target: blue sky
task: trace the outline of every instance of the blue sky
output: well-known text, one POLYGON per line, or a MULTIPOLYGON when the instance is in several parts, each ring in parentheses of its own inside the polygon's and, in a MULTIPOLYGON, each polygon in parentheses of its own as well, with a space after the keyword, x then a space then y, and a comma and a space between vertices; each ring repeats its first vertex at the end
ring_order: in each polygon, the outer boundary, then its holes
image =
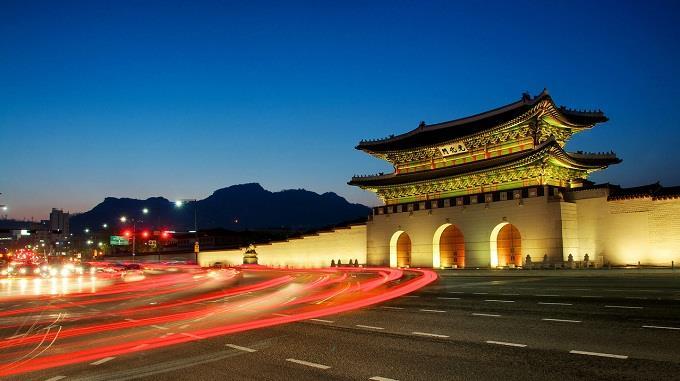
POLYGON ((546 86, 557 103, 576 108, 602 108, 612 121, 575 137, 568 146, 569 150, 615 151, 624 161, 592 178, 630 186, 659 181, 667 185, 680 185, 678 166, 679 128, 680 2, 653 1, 478 2, 378 1, 241 2, 213 1, 4 1, 0 3, 0 201, 11 206, 9 217, 44 219, 52 206, 74 211, 85 211, 106 197, 205 197, 218 188, 242 182, 259 182, 269 190, 304 188, 319 192, 333 191, 353 201, 372 205, 378 202, 371 193, 345 185, 353 174, 389 171, 388 165, 353 148, 360 139, 381 137, 410 130, 422 120, 433 123, 481 112, 519 99, 523 90, 536 94, 546 86))

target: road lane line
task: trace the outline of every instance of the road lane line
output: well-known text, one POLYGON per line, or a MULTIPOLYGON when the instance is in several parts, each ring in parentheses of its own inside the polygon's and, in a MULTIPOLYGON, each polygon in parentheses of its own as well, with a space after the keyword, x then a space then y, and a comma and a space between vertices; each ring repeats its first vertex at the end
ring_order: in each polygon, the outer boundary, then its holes
POLYGON ((251 353, 257 351, 256 349, 240 346, 233 344, 226 344, 227 347, 238 350, 251 353))
POLYGON ((381 308, 385 309, 402 310, 404 310, 404 308, 402 307, 384 306, 381 308))
POLYGON ((426 309, 420 309, 421 312, 425 312, 438 313, 444 313, 448 311, 443 310, 426 309))
POLYGON ((584 298, 602 298, 602 296, 594 295, 582 295, 579 297, 584 298))
POLYGON ((612 305, 606 305, 603 307, 607 308, 611 308, 628 309, 643 309, 643 307, 637 306, 630 306, 612 305))
POLYGON ((558 297, 561 295, 553 294, 537 294, 533 296, 540 297, 558 297))
POLYGON ((512 300, 504 300, 492 299, 483 300, 486 302, 490 302, 507 303, 513 303, 516 301, 512 300))
POLYGON ((645 297, 625 297, 625 299, 630 299, 645 300, 649 298, 645 297))
POLYGON ((499 295, 506 296, 518 296, 521 294, 517 293, 502 293, 499 295))
POLYGON ((61 380, 67 377, 65 376, 57 376, 44 380, 47 381, 56 381, 61 380))
POLYGON ((417 298, 421 296, 418 295, 406 295, 402 297, 413 298, 417 298))
POLYGON ((368 329, 383 330, 385 329, 382 327, 373 326, 363 325, 357 324, 356 327, 364 328, 368 329))
POLYGON ((395 379, 378 376, 374 376, 370 378, 369 379, 369 380, 378 381, 400 381, 395 379))
POLYGON ((177 328, 181 329, 185 329, 190 326, 190 324, 187 324, 183 325, 177 328))
POLYGON ((90 365, 99 365, 105 363, 114 359, 116 358, 114 357, 106 357, 104 358, 94 362, 90 363, 90 365))
POLYGON ((24 333, 22 334, 20 334, 9 337, 6 339, 10 340, 25 336, 28 334, 24 333))
POLYGON ((577 320, 560 319, 548 318, 543 318, 540 320, 545 321, 561 322, 574 323, 580 323, 583 321, 577 320))
POLYGON ((501 345, 506 346, 519 347, 523 348, 527 346, 528 345, 522 344, 508 342, 494 341, 488 340, 490 341, 486 341, 486 343, 491 344, 501 345))
POLYGON ((168 330, 169 328, 157 325, 151 325, 151 327, 162 330, 168 330))
POLYGON ((335 322, 330 320, 320 319, 313 318, 308 320, 313 321, 325 323, 333 323, 335 322))
POLYGON ((182 335, 193 338, 198 339, 203 339, 204 337, 197 335, 196 335, 189 333, 181 333, 181 335, 182 335))
POLYGON ((139 345, 138 345, 130 349, 135 350, 136 350, 140 349, 149 345, 148 343, 144 343, 139 345))
POLYGON ((543 305, 556 305, 567 306, 571 306, 574 304, 569 303, 551 302, 538 302, 538 304, 543 305))
POLYGON ((502 316, 498 314, 494 314, 478 313, 472 313, 473 316, 493 317, 499 317, 502 316))
POLYGON ((454 294, 462 294, 465 292, 461 291, 450 291, 447 293, 454 294))
POLYGON ((126 318, 123 320, 130 322, 135 322, 138 320, 130 318, 126 318))
POLYGON ((442 338, 447 338, 450 336, 438 334, 433 333, 417 332, 410 332, 414 335, 424 336, 442 338))
POLYGON ((273 313, 272 315, 283 317, 287 317, 290 316, 290 315, 278 313, 273 313))
POLYGON ((574 354, 587 355, 592 356, 603 357, 612 358, 623 359, 627 359, 628 357, 629 356, 612 354, 605 353, 591 352, 575 350, 572 350, 568 353, 574 354))
POLYGON ((489 293, 485 292, 475 292, 472 294, 477 295, 486 295, 489 293))
POLYGON ((303 365, 320 369, 330 369, 331 367, 326 365, 309 362, 302 360, 295 359, 291 358, 289 358, 285 360, 287 361, 303 365))
POLYGON ((447 300, 459 300, 462 298, 456 297, 439 297, 436 299, 447 300))
POLYGON ((586 288, 574 288, 570 290, 583 291, 589 291, 592 289, 586 288))
POLYGON ((646 328, 657 329, 676 330, 680 330, 680 327, 659 326, 648 325, 644 325, 641 327, 646 328))

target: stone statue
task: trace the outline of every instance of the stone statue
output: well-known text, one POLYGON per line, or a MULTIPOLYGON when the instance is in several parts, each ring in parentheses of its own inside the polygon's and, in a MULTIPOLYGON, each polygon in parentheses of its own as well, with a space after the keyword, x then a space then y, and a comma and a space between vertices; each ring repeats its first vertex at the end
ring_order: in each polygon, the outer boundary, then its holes
POLYGON ((257 252, 256 252, 254 244, 250 244, 246 250, 243 256, 243 264, 258 264, 257 252))

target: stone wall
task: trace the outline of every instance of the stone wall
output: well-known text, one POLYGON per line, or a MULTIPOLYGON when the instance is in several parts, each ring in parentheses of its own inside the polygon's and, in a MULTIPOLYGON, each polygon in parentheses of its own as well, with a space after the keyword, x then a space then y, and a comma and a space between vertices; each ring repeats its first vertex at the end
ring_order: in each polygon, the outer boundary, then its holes
MULTIPOLYGON (((344 265, 356 259, 361 264, 366 264, 366 225, 361 224, 320 233, 286 241, 276 242, 264 245, 257 245, 256 250, 258 254, 258 264, 272 266, 286 266, 303 268, 318 267, 328 267, 333 259, 336 263, 339 259, 344 265)), ((204 251, 199 254, 199 263, 203 266, 209 266, 218 261, 229 265, 241 265, 246 247, 235 250, 204 251)))
MULTIPOLYGON (((397 213, 374 215, 373 220, 368 222, 367 251, 368 265, 390 265, 390 243, 395 233, 402 231, 409 235, 412 243, 412 266, 431 267, 436 261, 433 254, 433 246, 438 244, 434 234, 443 224, 454 224, 462 231, 465 241, 466 267, 495 267, 491 246, 492 240, 502 224, 510 223, 516 226, 521 234, 522 244, 522 259, 529 253, 534 261, 540 261, 546 253, 551 261, 561 261, 565 250, 563 246, 563 228, 561 216, 563 208, 563 202, 551 196, 540 196, 518 200, 508 200, 397 213)), ((575 227, 567 225, 565 233, 572 234, 575 227)))

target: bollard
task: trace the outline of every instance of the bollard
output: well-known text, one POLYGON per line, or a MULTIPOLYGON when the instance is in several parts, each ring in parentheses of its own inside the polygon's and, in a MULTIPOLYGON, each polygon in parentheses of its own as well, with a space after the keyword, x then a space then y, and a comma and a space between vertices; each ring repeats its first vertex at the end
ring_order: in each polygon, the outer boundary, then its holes
POLYGON ((334 267, 336 266, 335 261, 333 258, 331 261, 330 267, 334 267))

